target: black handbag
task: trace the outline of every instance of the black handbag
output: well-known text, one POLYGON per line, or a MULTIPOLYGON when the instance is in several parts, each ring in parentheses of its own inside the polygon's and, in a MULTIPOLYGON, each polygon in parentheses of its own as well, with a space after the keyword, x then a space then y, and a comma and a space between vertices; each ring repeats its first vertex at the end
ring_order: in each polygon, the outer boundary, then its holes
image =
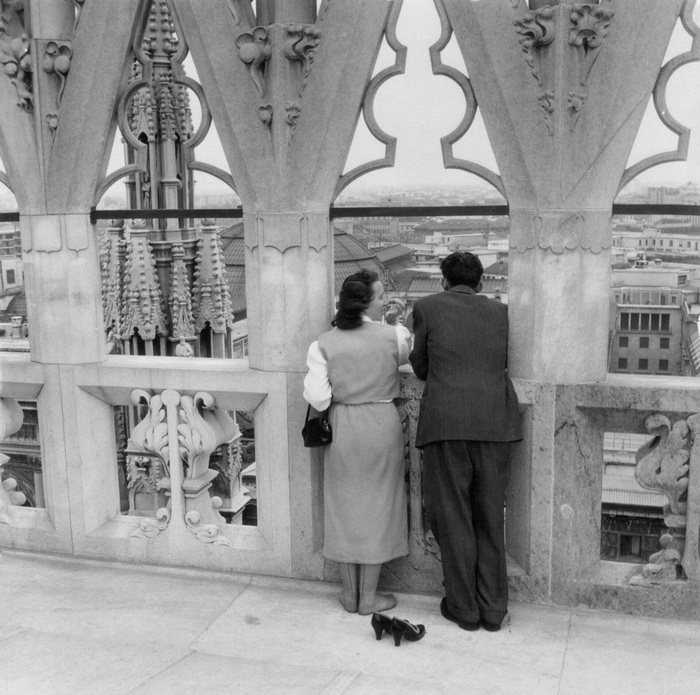
POLYGON ((305 423, 302 431, 302 435, 305 447, 311 448, 324 446, 328 444, 332 441, 332 430, 330 422, 328 418, 328 410, 321 412, 317 417, 309 418, 311 406, 308 406, 307 410, 305 423))

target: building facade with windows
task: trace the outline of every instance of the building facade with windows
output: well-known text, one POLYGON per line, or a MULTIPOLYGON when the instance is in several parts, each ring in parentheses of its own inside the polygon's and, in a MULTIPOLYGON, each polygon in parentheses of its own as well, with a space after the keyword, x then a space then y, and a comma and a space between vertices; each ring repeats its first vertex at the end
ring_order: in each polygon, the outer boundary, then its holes
POLYGON ((698 293, 700 286, 700 267, 683 264, 665 264, 657 263, 650 266, 642 264, 637 267, 625 270, 613 270, 611 294, 611 326, 609 368, 610 372, 670 375, 687 374, 687 349, 688 337, 695 323, 692 313, 692 307, 698 307, 698 293))

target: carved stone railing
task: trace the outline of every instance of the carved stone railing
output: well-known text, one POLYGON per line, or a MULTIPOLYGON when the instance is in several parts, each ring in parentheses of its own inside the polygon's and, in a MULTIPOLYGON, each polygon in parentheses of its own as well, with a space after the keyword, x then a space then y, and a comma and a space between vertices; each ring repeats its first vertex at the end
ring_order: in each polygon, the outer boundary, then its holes
POLYGON ((671 532, 663 534, 660 539, 661 550, 650 557, 650 562, 644 567, 641 582, 675 581, 681 577, 700 582, 700 559, 699 552, 700 524, 700 439, 697 435, 700 430, 700 414, 677 420, 672 425, 669 418, 661 414, 655 413, 646 418, 645 429, 656 437, 638 450, 635 478, 643 488, 660 491, 666 495, 669 501, 664 507, 664 522, 671 532))
POLYGON ((179 526, 183 525, 202 542, 228 546, 231 542, 221 534, 220 526, 226 523, 218 511, 222 504, 221 498, 210 496, 208 491, 219 472, 209 468, 209 457, 219 446, 240 437, 240 431, 234 420, 225 412, 215 408, 215 398, 208 393, 200 392, 193 396, 183 395, 170 388, 155 394, 136 388, 132 393, 132 401, 137 405, 145 403, 149 410, 133 430, 127 446, 130 468, 138 473, 139 461, 143 469, 145 462, 154 461, 148 468, 161 471, 162 475, 150 473, 152 486, 157 490, 163 490, 170 500, 166 506, 157 510, 156 519, 144 518, 137 529, 130 535, 143 538, 153 538, 167 529, 174 518, 179 526))
MULTIPOLYGON (((514 379, 523 418, 524 439, 515 449, 506 506, 506 539, 510 595, 516 600, 592 606, 667 617, 700 617, 700 585, 697 568, 698 534, 700 522, 698 454, 695 436, 700 420, 697 410, 697 385, 693 379, 609 375, 606 382, 594 384, 552 384, 514 379), (600 556, 604 464, 603 445, 605 431, 643 433, 646 429, 659 437, 639 455, 640 484, 664 491, 669 498, 664 520, 673 532, 660 539, 659 551, 648 566, 604 560, 600 556)), ((422 517, 421 454, 413 445, 423 383, 407 370, 402 376, 402 415, 407 436, 407 469, 409 485, 409 556, 389 563, 382 577, 392 587, 441 592, 442 575, 438 548, 434 547, 422 517)))

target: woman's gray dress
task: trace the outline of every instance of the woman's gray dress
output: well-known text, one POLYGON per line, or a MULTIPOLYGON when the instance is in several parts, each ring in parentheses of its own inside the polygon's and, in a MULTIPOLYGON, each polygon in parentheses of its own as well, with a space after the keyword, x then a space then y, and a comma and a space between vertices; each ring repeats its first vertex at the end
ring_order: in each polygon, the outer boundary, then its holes
POLYGON ((324 473, 325 527, 324 557, 342 563, 378 564, 408 554, 407 535, 407 510, 402 427, 397 409, 392 401, 400 392, 398 369, 399 362, 396 330, 391 326, 366 322, 359 328, 347 330, 334 329, 319 337, 319 347, 327 362, 332 394, 330 418, 333 429, 333 442, 325 448, 324 473))

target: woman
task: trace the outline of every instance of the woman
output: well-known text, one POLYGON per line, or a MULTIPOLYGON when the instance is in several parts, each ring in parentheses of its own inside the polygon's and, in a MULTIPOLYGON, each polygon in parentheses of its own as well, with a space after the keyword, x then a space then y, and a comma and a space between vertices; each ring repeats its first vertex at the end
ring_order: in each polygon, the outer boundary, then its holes
POLYGON ((363 270, 344 280, 332 329, 310 345, 307 358, 309 370, 304 383, 304 397, 316 410, 323 411, 330 406, 330 419, 333 430, 333 441, 325 450, 324 474, 325 526, 324 557, 338 563, 343 589, 339 600, 346 610, 366 615, 391 609, 396 605, 395 596, 376 593, 382 563, 408 554, 406 496, 404 473, 402 426, 393 399, 399 396, 399 365, 406 363, 410 348, 410 333, 405 327, 380 324, 385 304, 384 289, 375 272, 363 270))

